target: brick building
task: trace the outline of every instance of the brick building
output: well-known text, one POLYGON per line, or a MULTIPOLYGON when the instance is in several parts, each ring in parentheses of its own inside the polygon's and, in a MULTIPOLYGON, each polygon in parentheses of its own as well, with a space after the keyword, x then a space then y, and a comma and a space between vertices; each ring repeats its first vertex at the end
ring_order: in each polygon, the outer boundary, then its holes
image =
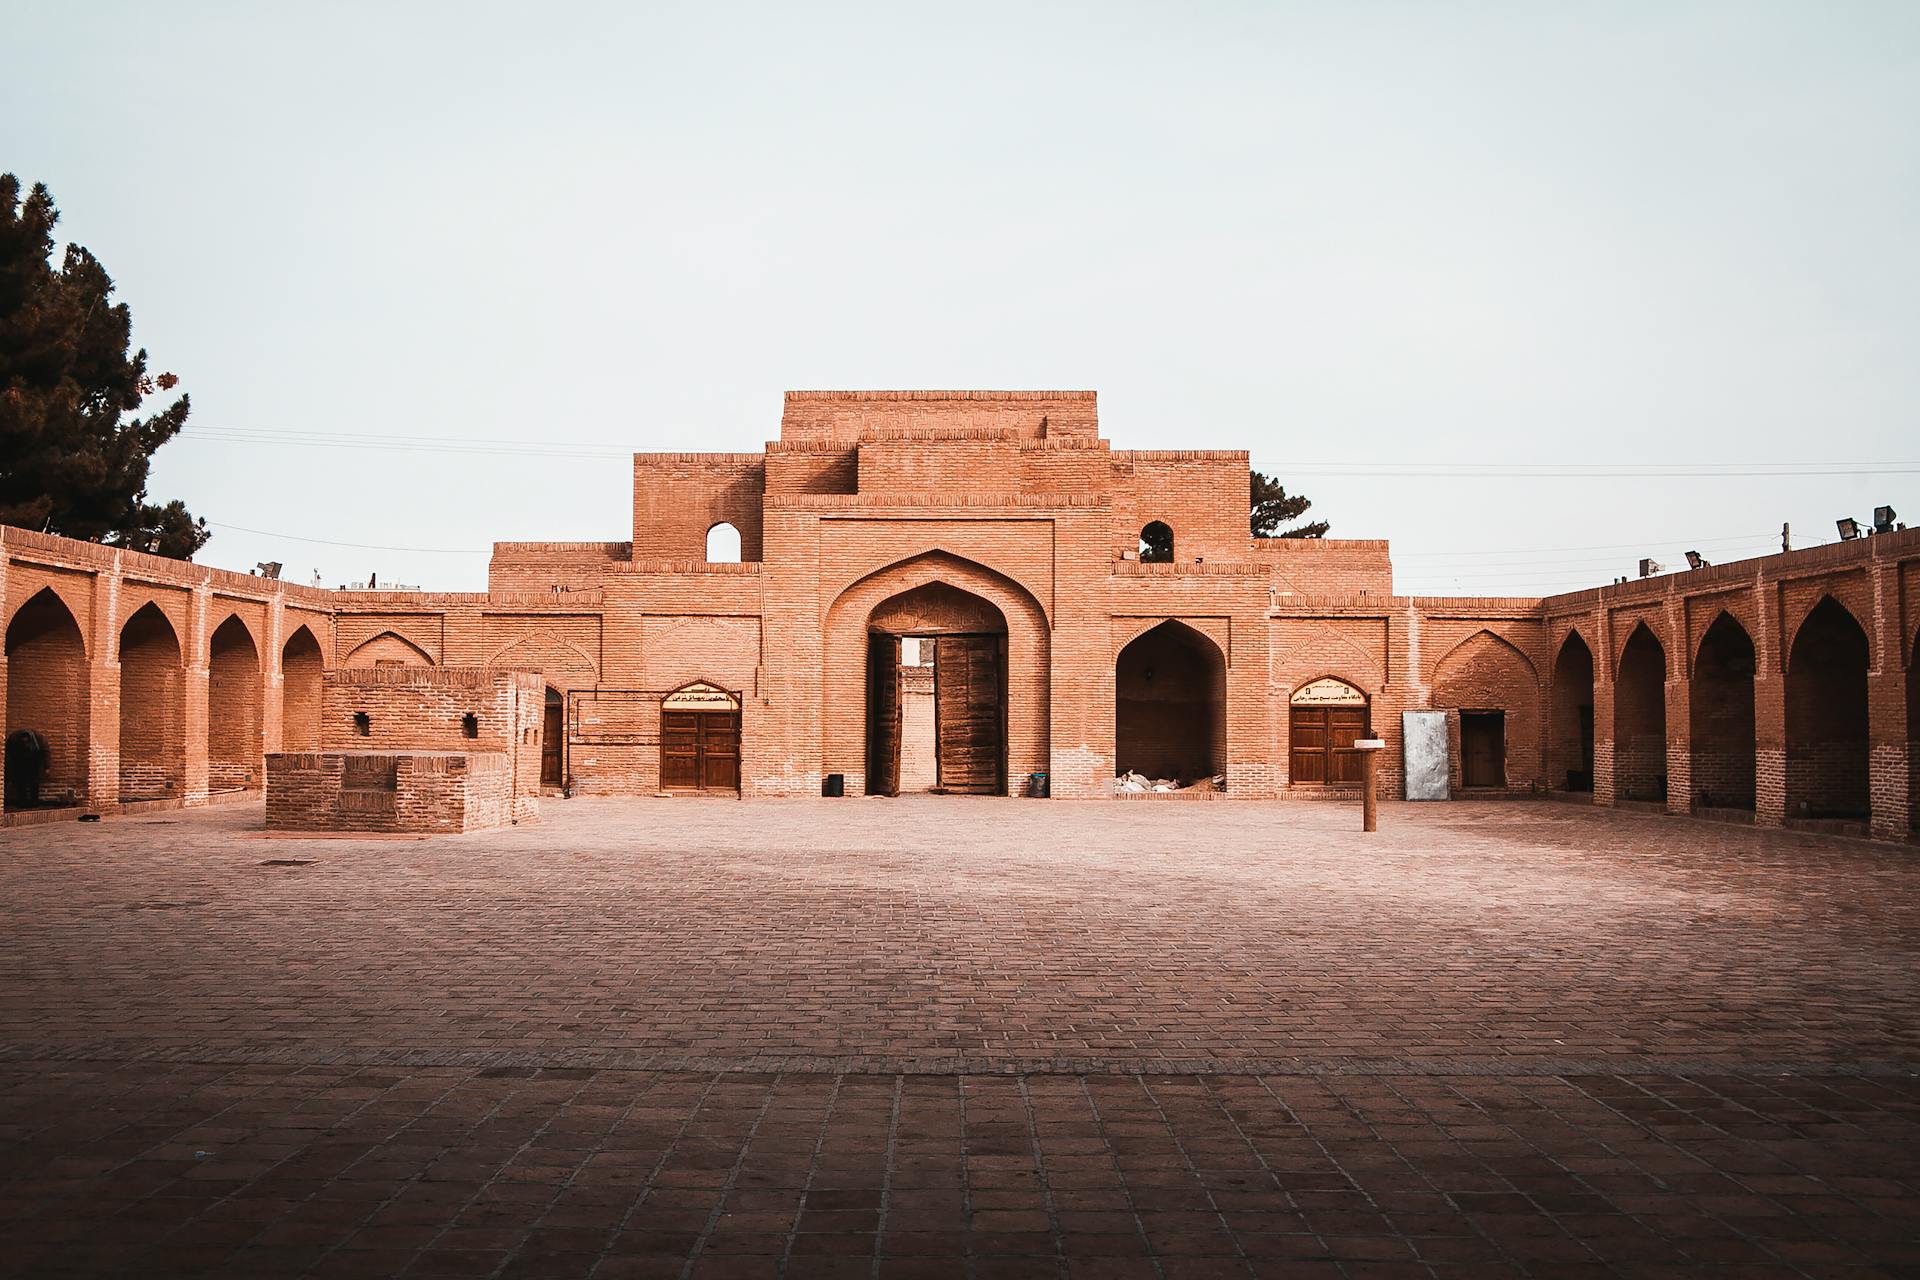
POLYGON ((1091 392, 798 392, 787 395, 779 437, 758 454, 636 454, 630 542, 496 544, 486 593, 328 592, 5 529, 7 729, 32 729, 47 745, 44 793, 99 809, 151 800, 192 803, 259 788, 264 753, 317 747, 324 671, 400 665, 511 668, 541 673, 545 778, 591 792, 819 795, 836 775, 848 795, 922 786, 1019 795, 1043 771, 1056 797, 1106 797, 1125 771, 1188 783, 1176 796, 1210 795, 1215 775, 1229 797, 1323 796, 1356 779, 1355 737, 1386 737, 1383 778, 1397 786, 1402 712, 1444 711, 1455 793, 1555 792, 1768 822, 1831 822, 1898 839, 1914 830, 1916 693, 1909 675, 1920 621, 1920 532, 1905 532, 1538 600, 1396 597, 1385 542, 1249 538, 1247 453, 1227 450, 1117 451, 1101 438, 1091 392))

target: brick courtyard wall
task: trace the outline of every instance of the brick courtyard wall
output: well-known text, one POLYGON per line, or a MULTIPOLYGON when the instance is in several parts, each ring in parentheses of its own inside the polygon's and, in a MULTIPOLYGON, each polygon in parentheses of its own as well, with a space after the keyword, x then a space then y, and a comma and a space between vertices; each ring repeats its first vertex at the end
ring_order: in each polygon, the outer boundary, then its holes
POLYGON ((1464 711, 1501 711, 1504 734, 1503 778, 1506 789, 1513 791, 1544 790, 1542 692, 1533 663, 1512 641, 1483 628, 1458 643, 1440 658, 1431 680, 1431 708, 1447 711, 1451 766, 1451 785, 1457 789, 1465 785, 1460 713, 1464 711))
POLYGON ((488 593, 526 593, 598 590, 611 567, 633 559, 633 547, 630 542, 495 542, 488 565, 488 593))
POLYGON ((1207 450, 1167 450, 1159 451, 1124 451, 1112 453, 1117 550, 1136 549, 1142 529, 1154 520, 1166 523, 1174 532, 1174 562, 1185 564, 1247 559, 1248 542, 1248 454, 1243 451, 1207 450))
POLYGON ((512 756, 506 753, 358 752, 272 753, 267 758, 267 827, 274 830, 333 832, 428 833, 445 834, 496 827, 524 819, 515 816, 512 756))
POLYGON ((771 441, 765 456, 766 493, 771 494, 827 494, 850 495, 858 491, 859 448, 836 440, 771 441))

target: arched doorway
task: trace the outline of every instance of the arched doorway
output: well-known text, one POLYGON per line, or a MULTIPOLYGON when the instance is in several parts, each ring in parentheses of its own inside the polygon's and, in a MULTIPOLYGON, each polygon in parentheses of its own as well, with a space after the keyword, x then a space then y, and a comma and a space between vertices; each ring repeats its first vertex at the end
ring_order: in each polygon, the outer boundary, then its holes
POLYGON ((282 750, 288 752, 314 752, 320 749, 321 708, 324 659, 320 645, 308 628, 303 625, 296 629, 282 649, 282 750))
POLYGON ((741 699, 738 694, 704 681, 695 681, 667 694, 661 702, 661 747, 660 778, 662 790, 706 792, 722 791, 737 793, 740 788, 741 699))
POLYGON ((1225 773, 1225 663, 1219 647, 1209 638, 1180 621, 1161 622, 1126 645, 1116 658, 1115 764, 1118 774, 1138 773, 1151 780, 1168 779, 1184 786, 1225 773))
POLYGON ((157 606, 149 602, 133 614, 121 630, 120 721, 119 772, 121 801, 180 797, 184 788, 183 677, 180 647, 172 624, 157 606))
POLYGON ((1539 678, 1530 658, 1505 637, 1485 629, 1474 632, 1441 657, 1434 670, 1430 705, 1457 717, 1456 784, 1466 790, 1532 789, 1539 783, 1539 678))
POLYGON ((1800 626, 1790 650, 1786 680, 1786 801, 1789 816, 1862 820, 1870 815, 1868 704, 1869 643, 1865 632, 1847 609, 1829 596, 1823 597, 1800 626))
POLYGON ((24 732, 32 734, 6 753, 4 803, 7 810, 52 804, 73 804, 85 798, 87 783, 87 752, 90 705, 88 667, 83 636, 65 602, 51 589, 43 589, 21 606, 10 619, 4 636, 8 674, 5 715, 6 738, 24 732))
POLYGON ((1696 658, 1690 690, 1689 726, 1692 800, 1696 808, 1753 811, 1756 797, 1755 647, 1747 630, 1729 614, 1722 612, 1703 636, 1696 658))
POLYGON ((213 792, 255 789, 262 787, 262 707, 263 693, 258 652, 250 632, 237 615, 230 615, 213 633, 209 645, 207 742, 209 789, 213 792))
POLYGON ((1667 793, 1665 684, 1666 668, 1664 646, 1644 623, 1636 625, 1621 653, 1614 703, 1614 777, 1616 798, 1633 801, 1664 801, 1667 793))
POLYGON ((1594 728, 1594 666, 1592 651, 1577 630, 1568 633, 1556 658, 1552 676, 1549 757, 1549 786, 1574 793, 1590 793, 1593 789, 1594 728))
POLYGON ((1364 759, 1353 743, 1370 737, 1370 703, 1366 694, 1355 686, 1335 677, 1324 677, 1301 685, 1290 698, 1289 785, 1360 786, 1364 780, 1364 759))
POLYGON ((563 785, 563 760, 565 741, 565 720, 563 695, 549 685, 545 690, 542 743, 541 770, 541 785, 557 787, 563 785))
POLYGON ((1144 526, 1139 537, 1138 550, 1139 560, 1143 563, 1172 563, 1175 557, 1174 531, 1164 521, 1154 520, 1144 526))
POLYGON ((936 580, 897 594, 878 603, 868 615, 868 791, 872 794, 900 794, 903 762, 930 758, 931 770, 908 770, 908 779, 925 791, 1002 795, 1006 790, 1006 618, 992 602, 957 587, 936 580), (917 707, 918 690, 929 683, 925 708, 917 707), (915 653, 907 655, 904 642, 910 640, 915 653), (930 665, 930 682, 923 678, 930 665))

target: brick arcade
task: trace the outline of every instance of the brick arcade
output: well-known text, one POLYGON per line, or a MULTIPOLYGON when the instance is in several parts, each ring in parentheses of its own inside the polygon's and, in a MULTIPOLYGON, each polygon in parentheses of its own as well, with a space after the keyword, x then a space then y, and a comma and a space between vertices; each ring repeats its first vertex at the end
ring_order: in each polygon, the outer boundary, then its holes
MULTIPOLYGON (((1537 599, 1397 597, 1384 541, 1252 539, 1247 532, 1248 454, 1232 450, 1119 451, 1099 435, 1095 395, 1084 392, 791 392, 777 438, 756 454, 635 454, 630 541, 495 544, 485 593, 325 591, 8 528, 0 531, 7 732, 30 730, 45 750, 39 800, 110 811, 260 794, 269 754, 323 752, 330 677, 396 668, 488 668, 535 673, 540 780, 589 793, 713 792, 757 796, 933 789, 1020 795, 1044 772, 1056 797, 1109 797, 1123 772, 1176 779, 1183 789, 1152 798, 1247 797, 1338 795, 1357 778, 1354 739, 1385 737, 1384 782, 1399 785, 1402 712, 1443 712, 1453 794, 1557 793, 1777 825, 1810 822, 1898 840, 1915 830, 1920 694, 1910 676, 1920 619, 1920 530, 1537 599)), ((9 821, 35 819, 10 772, 9 821)))

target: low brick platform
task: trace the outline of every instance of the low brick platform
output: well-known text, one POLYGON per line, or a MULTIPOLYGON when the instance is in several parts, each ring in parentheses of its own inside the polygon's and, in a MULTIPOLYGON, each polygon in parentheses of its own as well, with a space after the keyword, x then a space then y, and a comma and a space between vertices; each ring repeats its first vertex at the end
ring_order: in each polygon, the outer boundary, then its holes
POLYGON ((1550 804, 1387 805, 1375 838, 1341 805, 1137 805, 930 797, 728 805, 586 799, 548 804, 545 825, 414 843, 260 839, 258 805, 0 833, 0 1269, 17 1273, 323 1275, 1863 1276, 1912 1274, 1920 1256, 1920 867, 1886 845, 1550 804))
POLYGON ((266 824, 269 830, 327 832, 422 832, 446 834, 493 828, 517 821, 511 757, 501 752, 454 753, 425 751, 337 752, 277 753, 267 756, 266 824))

